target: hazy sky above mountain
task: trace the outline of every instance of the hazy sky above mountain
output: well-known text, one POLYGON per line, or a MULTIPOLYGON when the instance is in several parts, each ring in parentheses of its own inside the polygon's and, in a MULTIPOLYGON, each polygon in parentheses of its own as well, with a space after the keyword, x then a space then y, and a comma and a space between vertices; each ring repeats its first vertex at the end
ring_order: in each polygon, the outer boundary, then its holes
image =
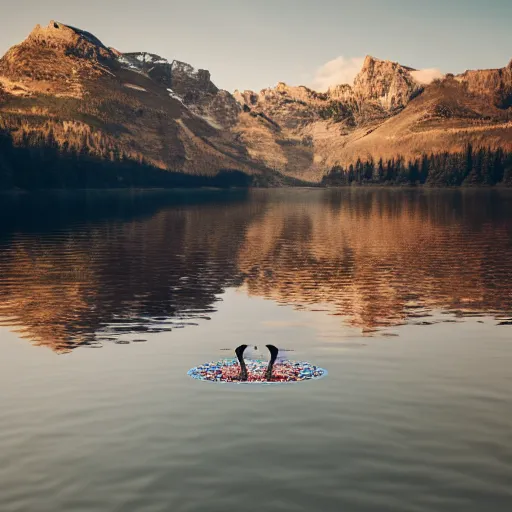
POLYGON ((435 74, 435 70, 458 73, 467 69, 501 67, 507 64, 512 57, 512 1, 504 0, 346 0, 134 0, 71 2, 67 0, 20 0, 0 6, 0 53, 24 39, 36 23, 47 25, 51 18, 92 32, 106 44, 122 51, 149 51, 170 59, 177 59, 211 71, 213 81, 220 87, 228 89, 260 89, 283 81, 295 85, 303 84, 323 88, 331 82, 351 81, 366 54, 399 62, 435 74))

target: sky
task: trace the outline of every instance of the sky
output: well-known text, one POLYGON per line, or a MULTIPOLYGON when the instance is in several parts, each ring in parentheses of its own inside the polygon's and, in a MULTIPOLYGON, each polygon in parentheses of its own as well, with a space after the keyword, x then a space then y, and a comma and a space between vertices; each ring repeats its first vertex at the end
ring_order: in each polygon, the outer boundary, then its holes
POLYGON ((337 83, 350 83, 360 67, 365 55, 390 60, 425 71, 422 76, 434 76, 439 73, 459 73, 469 69, 504 67, 512 57, 512 0, 280 0, 87 0, 17 0, 0 6, 0 54, 24 39, 36 24, 47 25, 52 19, 90 31, 106 44, 124 52, 147 51, 169 59, 183 60, 196 67, 210 70, 214 84, 227 90, 242 89, 259 90, 283 81, 291 85, 306 85, 320 90, 337 83))

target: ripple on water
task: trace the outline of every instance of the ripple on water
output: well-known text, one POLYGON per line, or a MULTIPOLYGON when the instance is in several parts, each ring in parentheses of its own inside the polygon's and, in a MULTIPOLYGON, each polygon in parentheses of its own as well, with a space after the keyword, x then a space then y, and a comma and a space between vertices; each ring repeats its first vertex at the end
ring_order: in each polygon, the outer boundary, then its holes
POLYGON ((81 346, 108 350, 75 352, 72 358, 45 358, 49 351, 32 351, 28 357, 12 357, 6 341, 1 370, 0 452, 8 463, 0 464, 0 510, 132 511, 279 510, 423 511, 508 512, 512 509, 510 363, 512 355, 507 335, 512 316, 512 203, 506 191, 292 190, 288 191, 212 192, 196 196, 110 195, 80 200, 71 196, 52 201, 21 198, 0 203, 12 219, 0 228, 0 322, 26 341, 63 354, 81 346), (235 340, 272 337, 329 370, 329 377, 309 386, 273 387, 271 392, 230 392, 219 386, 193 386, 184 375, 200 354, 231 350, 235 340))

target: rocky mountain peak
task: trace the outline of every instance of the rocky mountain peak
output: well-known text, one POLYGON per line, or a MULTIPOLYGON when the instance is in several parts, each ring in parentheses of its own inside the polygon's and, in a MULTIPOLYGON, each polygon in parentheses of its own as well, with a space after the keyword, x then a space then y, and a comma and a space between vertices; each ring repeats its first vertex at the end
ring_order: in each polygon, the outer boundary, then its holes
POLYGON ((374 57, 370 55, 366 55, 365 57, 361 71, 374 66, 377 62, 382 62, 381 60, 374 57))
POLYGON ((329 98, 335 101, 349 101, 353 99, 354 94, 351 86, 347 84, 341 84, 339 85, 333 86, 328 89, 327 94, 329 98))
POLYGON ((492 104, 501 109, 507 109, 512 107, 512 59, 506 67, 495 69, 473 70, 469 70, 455 77, 458 82, 462 83, 469 92, 476 95, 490 98, 492 104))
POLYGON ((290 86, 283 82, 278 82, 277 86, 273 89, 266 89, 265 93, 270 95, 277 94, 288 97, 293 100, 298 101, 309 102, 317 100, 320 97, 324 97, 325 95, 317 92, 307 87, 302 85, 296 86, 290 86))
POLYGON ((101 59, 110 59, 114 57, 114 53, 108 48, 94 35, 86 31, 70 26, 52 20, 47 27, 36 26, 31 33, 25 42, 35 44, 56 50, 63 50, 69 55, 73 55, 77 57, 101 59))
POLYGON ((172 74, 172 67, 168 60, 155 54, 144 52, 123 53, 117 52, 117 59, 121 66, 125 68, 146 74, 158 83, 170 89, 172 82, 171 76, 172 74))
MULTIPOLYGON (((52 86, 44 84, 45 90, 56 92, 63 90, 70 89, 68 81, 75 79, 79 76, 86 77, 96 77, 106 72, 106 67, 115 64, 115 54, 97 38, 88 32, 52 20, 47 27, 43 27, 38 24, 23 42, 11 48, 0 60, 0 74, 15 82, 51 82, 52 86)), ((78 91, 67 91, 66 95, 77 95, 78 91)))
POLYGON ((234 91, 233 96, 238 103, 243 107, 247 107, 251 108, 257 105, 259 99, 259 95, 255 91, 247 90, 241 91, 237 89, 234 91))
POLYGON ((167 59, 155 54, 145 52, 122 53, 116 58, 123 67, 145 73, 151 78, 162 85, 173 90, 174 93, 184 98, 185 102, 193 102, 198 100, 202 96, 206 94, 215 94, 220 90, 212 83, 210 71, 202 69, 196 69, 188 63, 176 60, 169 62, 167 59))
POLYGON ((187 100, 187 94, 193 102, 199 97, 205 94, 216 94, 219 90, 211 80, 211 76, 209 71, 204 69, 196 69, 189 64, 174 59, 171 65, 172 81, 171 88, 178 94, 183 95, 187 100))
POLYGON ((398 63, 385 60, 379 60, 367 54, 362 68, 354 80, 353 92, 358 100, 363 101, 371 100, 377 103, 386 110, 390 111, 402 108, 408 103, 411 98, 422 90, 422 86, 414 79, 411 73, 414 69, 409 67, 403 66, 398 63))
POLYGON ((367 70, 376 68, 379 69, 396 70, 415 71, 414 68, 402 65, 397 62, 377 58, 370 55, 366 55, 362 68, 360 73, 367 71, 367 70))

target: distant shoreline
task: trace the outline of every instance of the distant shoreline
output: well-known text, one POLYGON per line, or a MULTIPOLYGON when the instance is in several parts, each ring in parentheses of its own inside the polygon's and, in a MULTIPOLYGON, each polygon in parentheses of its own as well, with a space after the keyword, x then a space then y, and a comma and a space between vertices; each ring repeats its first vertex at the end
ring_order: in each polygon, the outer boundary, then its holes
POLYGON ((78 188, 42 188, 26 189, 14 188, 0 189, 0 195, 26 195, 42 193, 56 194, 71 193, 165 193, 171 192, 184 194, 188 193, 209 192, 249 191, 266 190, 380 190, 402 190, 443 191, 447 190, 474 191, 490 190, 511 191, 512 185, 507 184, 487 185, 448 185, 444 186, 423 184, 424 185, 414 185, 408 184, 400 185, 392 184, 388 185, 382 184, 362 184, 360 185, 303 185, 295 186, 291 185, 263 187, 259 186, 237 187, 140 187, 78 188))

